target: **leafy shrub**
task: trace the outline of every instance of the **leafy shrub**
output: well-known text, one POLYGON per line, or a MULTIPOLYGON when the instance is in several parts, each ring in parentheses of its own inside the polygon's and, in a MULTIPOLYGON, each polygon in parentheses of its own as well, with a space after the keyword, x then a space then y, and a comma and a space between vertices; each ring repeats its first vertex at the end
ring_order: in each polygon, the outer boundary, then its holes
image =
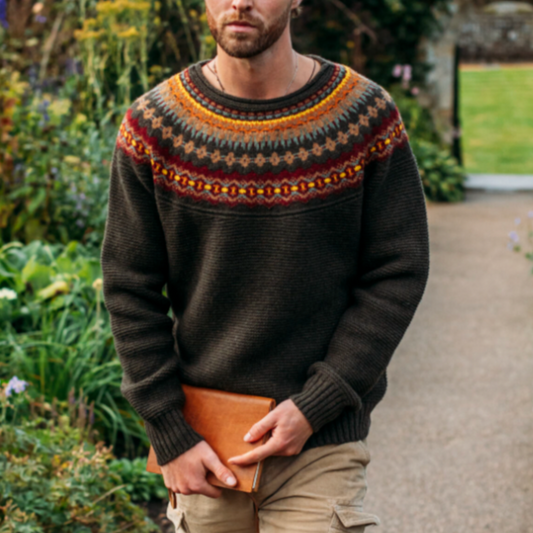
POLYGON ((131 496, 132 500, 137 501, 148 501, 156 499, 163 500, 168 499, 168 492, 164 484, 162 476, 157 474, 151 473, 146 471, 146 457, 138 457, 132 460, 126 458, 111 460, 109 467, 111 471, 119 475, 125 484, 125 489, 131 496))
MULTIPOLYGON (((25 243, 40 239, 55 243, 66 243, 72 240, 79 240, 96 249, 102 240, 107 211, 108 178, 110 161, 118 128, 114 124, 104 123, 99 126, 88 120, 86 115, 76 110, 72 103, 75 99, 76 90, 75 79, 71 77, 57 92, 33 93, 29 88, 29 84, 13 76, 9 83, 18 87, 23 86, 24 92, 6 119, 11 128, 5 126, 11 148, 8 159, 3 165, 5 170, 0 189, 0 236, 3 243, 18 240, 25 243)), ((0 100, 7 95, 10 91, 8 87, 0 91, 0 100)))
POLYGON ((30 244, 12 243, 0 247, 0 378, 15 374, 34 384, 49 402, 56 396, 59 400, 67 400, 72 391, 95 402, 95 424, 107 442, 115 445, 122 452, 135 454, 135 447, 148 447, 148 440, 140 418, 120 392, 122 369, 116 354, 107 311, 103 305, 101 285, 101 270, 99 260, 94 258, 86 247, 75 241, 65 246, 34 241, 30 244))
POLYGON ((412 142, 413 151, 417 160, 421 176, 425 194, 428 199, 434 201, 440 201, 457 202, 464 200, 464 171, 457 163, 456 159, 451 155, 448 149, 440 148, 437 144, 422 140, 413 139, 412 142))
POLYGON ((120 475, 109 467, 114 457, 110 448, 105 447, 101 441, 92 444, 87 438, 91 433, 85 419, 73 418, 67 402, 46 403, 23 390, 16 394, 4 383, 0 392, 0 403, 2 423, 0 427, 0 531, 7 533, 112 533, 125 530, 146 533, 160 531, 155 523, 133 502, 120 475), (25 411, 18 422, 12 412, 17 408, 25 411))

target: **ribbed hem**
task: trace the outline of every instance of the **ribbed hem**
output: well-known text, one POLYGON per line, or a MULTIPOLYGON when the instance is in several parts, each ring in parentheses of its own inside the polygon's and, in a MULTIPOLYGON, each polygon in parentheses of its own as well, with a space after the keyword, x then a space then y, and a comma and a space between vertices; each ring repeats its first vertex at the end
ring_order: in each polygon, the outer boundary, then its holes
POLYGON ((334 445, 361 440, 367 437, 369 433, 371 424, 371 414, 376 404, 369 404, 363 403, 362 409, 355 411, 350 408, 345 408, 338 417, 329 423, 325 424, 318 432, 312 434, 303 447, 302 452, 312 448, 328 445, 334 445))
POLYGON ((336 418, 345 407, 349 406, 357 410, 361 409, 362 401, 358 394, 326 363, 320 361, 312 365, 308 371, 315 372, 306 382, 301 393, 289 396, 309 421, 314 432, 319 431, 322 426, 336 418))
POLYGON ((205 438, 199 434, 186 422, 180 409, 175 409, 164 413, 153 420, 145 421, 145 429, 148 437, 154 449, 157 459, 158 466, 164 465, 188 450, 205 438))

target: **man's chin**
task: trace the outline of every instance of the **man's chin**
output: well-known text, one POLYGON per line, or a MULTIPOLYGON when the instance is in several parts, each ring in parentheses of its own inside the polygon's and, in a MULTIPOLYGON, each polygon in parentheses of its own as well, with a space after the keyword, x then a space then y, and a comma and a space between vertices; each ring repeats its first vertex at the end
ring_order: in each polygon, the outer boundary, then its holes
POLYGON ((244 39, 240 39, 236 40, 242 42, 232 42, 234 43, 220 42, 218 43, 224 51, 230 56, 236 58, 250 58, 258 55, 264 51, 258 48, 255 43, 249 42, 244 42, 244 39))

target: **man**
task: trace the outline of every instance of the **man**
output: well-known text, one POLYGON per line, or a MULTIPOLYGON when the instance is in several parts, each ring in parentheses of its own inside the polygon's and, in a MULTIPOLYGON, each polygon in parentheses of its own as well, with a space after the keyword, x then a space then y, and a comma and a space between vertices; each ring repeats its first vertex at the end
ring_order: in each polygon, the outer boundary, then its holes
POLYGON ((195 63, 134 101, 121 124, 112 163, 108 219, 102 251, 105 298, 124 375, 121 390, 143 419, 166 483, 178 496, 178 507, 167 511, 178 532, 202 533, 363 532, 366 525, 379 524, 378 517, 361 509, 367 488, 365 474, 370 455, 367 444, 371 411, 386 393, 386 367, 412 319, 425 290, 429 269, 429 244, 425 200, 418 170, 398 109, 386 90, 348 67, 317 56, 296 54, 291 45, 290 18, 302 0, 206 0, 207 21, 217 44, 216 58, 195 63), (253 442, 272 429, 270 441, 229 462, 235 466, 264 460, 260 491, 251 495, 230 489, 236 480, 205 441, 184 421, 182 383, 274 398, 279 405, 242 438, 253 442), (229 487, 217 488, 206 481, 208 469, 229 487), (166 283, 168 298, 161 293, 166 283))

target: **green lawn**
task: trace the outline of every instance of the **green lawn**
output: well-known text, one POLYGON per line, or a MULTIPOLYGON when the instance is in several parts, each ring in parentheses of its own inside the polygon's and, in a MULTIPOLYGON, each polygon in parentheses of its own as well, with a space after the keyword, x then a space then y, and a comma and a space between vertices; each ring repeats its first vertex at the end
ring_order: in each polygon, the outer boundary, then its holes
POLYGON ((488 173, 533 174, 533 68, 509 67, 498 69, 471 70, 463 67, 460 71, 460 112, 463 137, 462 141, 464 161, 467 172, 476 173, 488 173))

